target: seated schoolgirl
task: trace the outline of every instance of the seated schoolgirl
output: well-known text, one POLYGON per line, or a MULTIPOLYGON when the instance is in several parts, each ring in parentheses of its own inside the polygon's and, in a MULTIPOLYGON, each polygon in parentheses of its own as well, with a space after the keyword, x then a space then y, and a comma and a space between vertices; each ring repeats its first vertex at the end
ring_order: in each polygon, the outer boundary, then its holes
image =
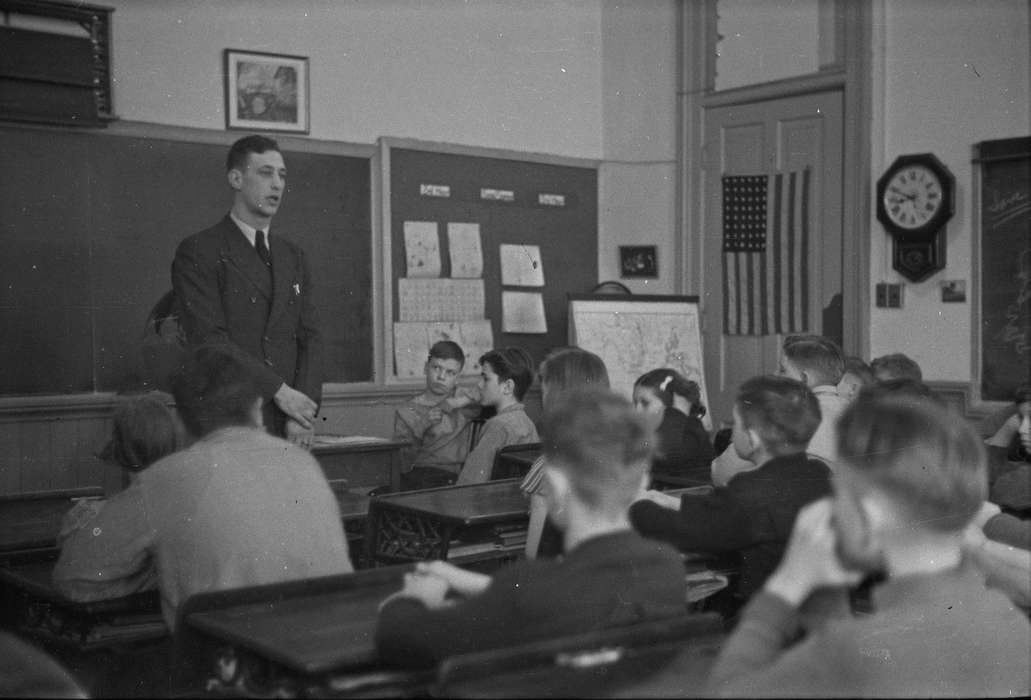
POLYGON ((653 478, 668 475, 682 477, 697 477, 700 482, 709 482, 714 451, 710 438, 701 420, 707 410, 701 403, 699 385, 672 369, 665 368, 648 371, 635 382, 633 393, 635 407, 645 415, 656 432, 658 444, 652 470, 653 478))

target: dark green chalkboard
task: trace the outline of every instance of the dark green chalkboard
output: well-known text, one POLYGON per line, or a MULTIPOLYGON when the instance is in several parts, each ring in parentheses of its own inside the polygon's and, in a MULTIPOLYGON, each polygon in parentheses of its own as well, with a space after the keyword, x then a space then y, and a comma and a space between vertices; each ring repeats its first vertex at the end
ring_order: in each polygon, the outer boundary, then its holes
POLYGON ((975 160, 980 163, 981 255, 981 393, 984 400, 1011 400, 1014 389, 1020 384, 1031 382, 1031 137, 980 142, 975 148, 975 160))
POLYGON ((493 157, 401 147, 390 148, 390 185, 393 304, 392 319, 398 320, 397 280, 406 275, 404 221, 437 221, 440 240, 443 278, 450 275, 446 230, 449 222, 479 223, 484 262, 485 316, 493 321, 495 347, 513 345, 525 348, 539 363, 551 348, 567 345, 567 294, 589 292, 598 281, 597 190, 597 168, 518 159, 493 157), (548 329, 546 334, 516 334, 502 333, 502 290, 542 293, 548 329), (539 245, 545 280, 545 287, 502 287, 498 246, 502 244, 539 245), (515 194, 512 202, 484 200, 479 193, 482 188, 509 190, 515 194), (448 199, 420 195, 420 184, 446 185, 451 189, 448 199), (564 195, 565 206, 541 206, 538 195, 543 193, 564 195))
MULTIPOLYGON (((224 175, 225 144, 113 135, 107 133, 12 127, 0 128, 4 167, 0 171, 0 329, 0 395, 137 390, 146 386, 140 353, 145 320, 152 305, 171 287, 169 271, 179 240, 214 223, 227 212, 231 196, 224 175)), ((285 235, 304 247, 310 259, 324 335, 325 381, 369 381, 372 377, 370 159, 283 149, 290 177, 283 207, 273 223, 272 235, 285 235)))

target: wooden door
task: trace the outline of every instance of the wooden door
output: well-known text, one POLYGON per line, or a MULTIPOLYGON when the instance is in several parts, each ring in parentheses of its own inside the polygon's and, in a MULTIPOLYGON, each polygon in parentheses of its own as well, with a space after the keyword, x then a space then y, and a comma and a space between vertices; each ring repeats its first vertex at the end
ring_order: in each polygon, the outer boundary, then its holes
POLYGON ((783 334, 749 335, 727 335, 724 325, 723 226, 723 176, 773 174, 809 169, 809 203, 806 219, 809 234, 806 247, 807 331, 834 337, 840 344, 842 336, 842 200, 843 134, 842 93, 826 92, 747 104, 712 108, 705 110, 703 166, 704 208, 704 233, 702 238, 703 272, 704 357, 713 426, 731 423, 733 399, 739 383, 755 375, 776 372, 783 334))

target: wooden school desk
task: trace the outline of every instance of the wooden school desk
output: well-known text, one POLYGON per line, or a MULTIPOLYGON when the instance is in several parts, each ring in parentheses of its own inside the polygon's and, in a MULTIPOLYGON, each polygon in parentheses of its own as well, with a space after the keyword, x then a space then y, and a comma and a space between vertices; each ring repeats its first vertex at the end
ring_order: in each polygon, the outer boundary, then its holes
POLYGON ((521 479, 508 479, 474 484, 413 491, 376 497, 370 502, 366 533, 366 549, 368 560, 375 565, 447 558, 459 565, 479 561, 513 558, 524 548, 528 517, 528 502, 519 487, 521 479))
POLYGON ((379 602, 402 587, 404 574, 412 570, 413 566, 395 566, 335 576, 203 594, 192 597, 180 608, 176 644, 177 663, 192 680, 186 679, 178 685, 183 692, 228 691, 257 696, 339 695, 373 686, 394 687, 428 684, 427 672, 394 672, 378 667, 374 639, 379 602))
POLYGON ((431 694, 437 697, 478 698, 535 697, 640 697, 669 696, 682 697, 699 696, 704 693, 707 673, 726 635, 721 618, 714 613, 682 615, 507 648, 452 657, 442 662, 431 694), (664 672, 675 665, 676 676, 664 672))
POLYGON ((409 442, 375 437, 317 435, 311 452, 319 462, 331 484, 344 481, 350 490, 367 486, 369 490, 379 486, 389 485, 392 491, 398 491, 400 487, 401 461, 401 450, 409 446, 409 442))
POLYGON ((87 488, 67 491, 42 492, 20 496, 0 496, 0 560, 6 555, 54 549, 62 518, 75 504, 75 498, 91 498, 104 496, 101 488, 87 488))

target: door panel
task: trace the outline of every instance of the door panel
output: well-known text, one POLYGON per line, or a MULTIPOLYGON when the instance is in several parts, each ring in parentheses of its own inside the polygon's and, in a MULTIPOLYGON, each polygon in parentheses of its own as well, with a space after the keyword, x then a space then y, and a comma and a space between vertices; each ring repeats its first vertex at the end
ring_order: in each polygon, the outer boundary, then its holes
POLYGON ((705 110, 704 127, 703 197, 705 233, 702 239, 704 348, 710 409, 715 427, 732 421, 732 402, 739 383, 755 375, 776 372, 783 335, 731 336, 723 334, 722 225, 722 175, 769 174, 811 168, 811 193, 809 213, 810 242, 806 269, 810 301, 807 322, 810 332, 839 335, 842 285, 842 219, 841 204, 842 162, 842 93, 829 92, 705 110))

